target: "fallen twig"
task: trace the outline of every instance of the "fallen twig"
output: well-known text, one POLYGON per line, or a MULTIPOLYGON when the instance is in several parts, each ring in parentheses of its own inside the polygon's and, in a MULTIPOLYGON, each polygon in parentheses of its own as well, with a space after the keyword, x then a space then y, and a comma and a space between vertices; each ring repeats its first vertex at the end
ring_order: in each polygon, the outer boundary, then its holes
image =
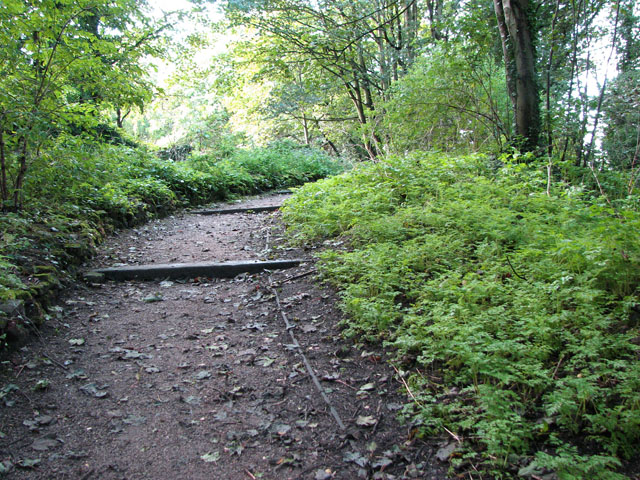
POLYGON ((54 359, 50 355, 45 352, 41 352, 41 355, 45 358, 46 358, 54 364, 60 368, 66 371, 70 370, 69 369, 68 367, 54 359))
POLYGON ((343 380, 339 379, 337 379, 333 380, 337 383, 339 383, 353 390, 357 391, 359 389, 355 387, 354 387, 343 380))
POLYGON ((312 274, 316 272, 316 268, 309 270, 300 274, 290 277, 284 279, 280 281, 275 283, 274 286, 277 287, 281 286, 286 283, 290 282, 303 278, 312 274))
POLYGON ((276 289, 273 283, 271 275, 269 277, 269 286, 275 298, 277 307, 284 321, 287 332, 288 331, 293 344, 297 352, 301 357, 306 369, 310 376, 313 382, 329 409, 336 422, 341 430, 345 430, 346 428, 336 410, 331 403, 320 383, 309 361, 305 355, 293 332, 293 326, 289 321, 283 309, 276 289))
POLYGON ((552 379, 555 379, 558 371, 561 365, 564 358, 564 355, 562 355, 559 360, 556 366, 552 375, 552 379))
POLYGON ((462 441, 460 437, 456 434, 450 431, 450 430, 443 426, 443 429, 455 439, 458 443, 462 443, 462 441))
POLYGON ((415 403, 421 407, 423 407, 422 406, 421 402, 417 399, 411 390, 409 386, 395 365, 392 365, 392 367, 397 374, 404 386, 407 392, 415 403))
MULTIPOLYGON (((392 365, 392 367, 395 371, 403 384, 407 392, 412 399, 418 406, 422 407, 421 403, 415 396, 411 390, 409 386, 395 365, 392 365)), ((443 425, 443 429, 450 435, 459 443, 462 443, 462 439, 457 435, 445 427, 443 425)))

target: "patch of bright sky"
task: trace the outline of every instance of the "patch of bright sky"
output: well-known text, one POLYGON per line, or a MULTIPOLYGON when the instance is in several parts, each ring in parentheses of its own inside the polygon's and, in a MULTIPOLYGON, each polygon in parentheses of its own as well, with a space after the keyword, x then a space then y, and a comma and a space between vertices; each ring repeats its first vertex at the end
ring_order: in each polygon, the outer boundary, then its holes
MULTIPOLYGON (((199 22, 188 16, 176 21, 172 34, 174 41, 183 42, 191 35, 199 33, 209 38, 209 45, 200 49, 195 56, 195 64, 205 66, 212 57, 225 51, 228 44, 231 40, 231 36, 224 34, 215 34, 204 24, 199 22)), ((179 11, 190 12, 196 7, 188 0, 149 0, 152 17, 159 18, 168 13, 179 11)), ((161 86, 166 86, 172 74, 175 70, 175 66, 169 59, 154 59, 153 63, 159 68, 153 78, 161 86)), ((208 22, 217 22, 223 19, 224 15, 214 3, 205 2, 202 6, 204 10, 200 15, 206 16, 208 22)))
MULTIPOLYGON (((198 92, 195 96, 200 98, 199 106, 195 106, 187 99, 183 104, 174 100, 183 96, 182 90, 191 88, 172 81, 175 73, 185 65, 178 66, 172 58, 179 54, 175 52, 163 58, 147 58, 147 62, 155 67, 149 72, 154 83, 164 91, 165 95, 158 97, 142 112, 136 112, 128 120, 133 133, 137 135, 139 127, 145 128, 149 131, 166 130, 167 119, 170 118, 174 126, 163 138, 155 139, 154 143, 159 146, 167 146, 179 140, 185 133, 185 127, 189 122, 183 120, 194 116, 191 108, 199 108, 198 116, 205 115, 207 110, 216 109, 217 101, 206 101, 215 93, 206 91, 198 92)), ((202 12, 197 15, 207 21, 197 21, 194 15, 174 16, 175 22, 170 34, 173 41, 187 48, 189 35, 200 34, 208 40, 194 55, 192 61, 187 63, 193 68, 207 69, 215 56, 224 52, 234 37, 226 32, 216 33, 210 23, 223 20, 224 16, 215 2, 199 2, 202 12)), ((188 0, 148 0, 148 13, 152 18, 159 19, 166 14, 178 12, 192 12, 197 6, 188 0)), ((194 97, 193 92, 187 96, 194 97)))

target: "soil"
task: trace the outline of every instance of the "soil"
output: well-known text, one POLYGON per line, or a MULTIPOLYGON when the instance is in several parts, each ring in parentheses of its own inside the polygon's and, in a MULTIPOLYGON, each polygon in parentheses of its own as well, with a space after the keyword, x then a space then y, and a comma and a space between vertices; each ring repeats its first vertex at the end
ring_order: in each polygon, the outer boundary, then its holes
MULTIPOLYGON (((170 281, 78 284, 70 288, 50 312, 51 319, 24 346, 4 355, 0 383, 0 469, 10 479, 357 479, 446 479, 446 466, 436 458, 448 441, 444 438, 425 441, 415 437, 413 427, 398 421, 399 412, 408 399, 400 378, 386 360, 386 353, 377 347, 357 348, 340 337, 337 325, 342 318, 336 307, 337 295, 317 282, 311 252, 286 247, 277 213, 200 216, 186 212, 119 233, 107 241, 86 269, 127 264, 302 258, 309 260, 297 268, 224 279, 199 278, 170 281), (318 391, 314 376, 325 393, 318 391)), ((280 204, 285 195, 272 195, 246 200, 232 207, 280 204)))

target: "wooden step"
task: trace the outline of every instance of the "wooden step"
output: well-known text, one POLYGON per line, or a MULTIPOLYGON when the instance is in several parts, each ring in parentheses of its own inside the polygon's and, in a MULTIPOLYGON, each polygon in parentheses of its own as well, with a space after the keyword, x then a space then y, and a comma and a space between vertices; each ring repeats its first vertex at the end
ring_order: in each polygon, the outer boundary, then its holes
POLYGON ((262 206, 243 208, 222 209, 204 210, 200 210, 191 212, 191 213, 201 215, 213 215, 236 214, 247 214, 254 213, 271 212, 276 211, 281 208, 280 204, 275 206, 262 206))
POLYGON ((88 281, 96 281, 101 278, 120 281, 133 280, 168 279, 205 277, 210 278, 231 278, 243 273, 257 273, 267 270, 286 269, 295 267, 305 261, 300 259, 290 260, 254 261, 242 261, 219 263, 208 262, 190 263, 160 264, 122 266, 97 269, 84 275, 88 281))

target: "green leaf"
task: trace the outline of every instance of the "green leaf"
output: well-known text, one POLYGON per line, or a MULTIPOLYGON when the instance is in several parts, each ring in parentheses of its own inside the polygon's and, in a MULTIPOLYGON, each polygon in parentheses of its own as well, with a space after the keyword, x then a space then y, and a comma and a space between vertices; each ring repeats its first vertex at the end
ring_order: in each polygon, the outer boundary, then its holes
POLYGON ((210 452, 203 455, 200 458, 207 463, 214 463, 218 461, 220 457, 220 453, 217 451, 213 451, 215 452, 210 452))

